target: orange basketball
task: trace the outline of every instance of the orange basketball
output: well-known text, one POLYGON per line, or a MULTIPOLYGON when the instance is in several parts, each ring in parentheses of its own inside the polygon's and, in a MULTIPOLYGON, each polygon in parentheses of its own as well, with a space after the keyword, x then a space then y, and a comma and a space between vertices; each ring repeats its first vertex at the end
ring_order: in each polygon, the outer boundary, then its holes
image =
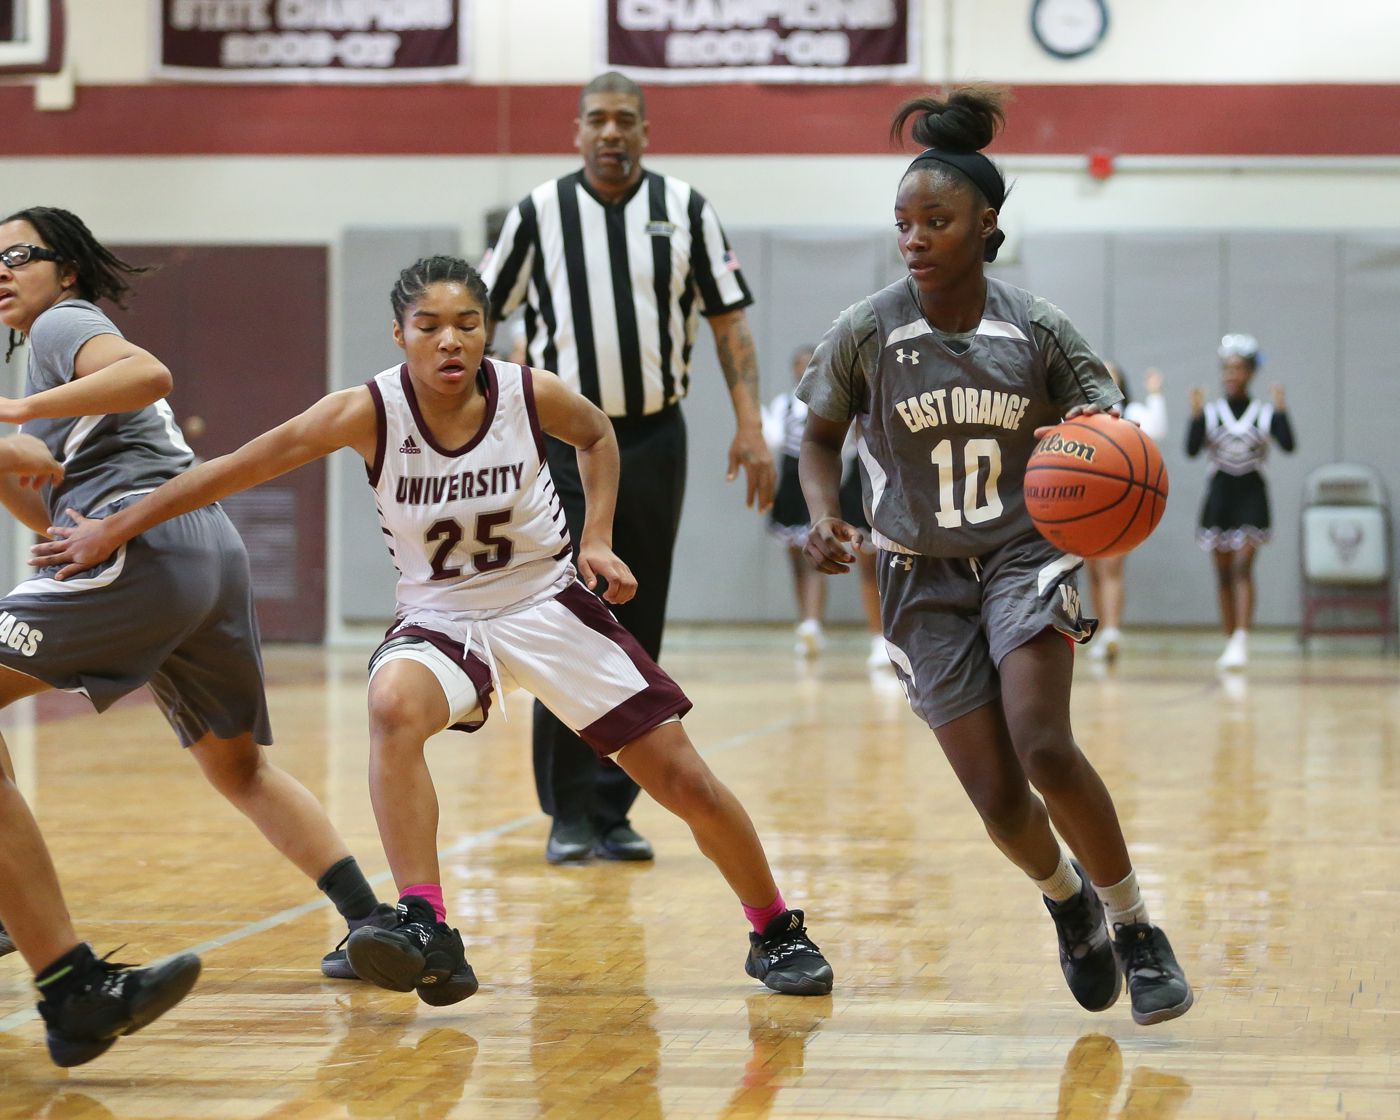
POLYGON ((1127 553, 1148 537, 1164 514, 1169 485, 1160 451, 1137 425, 1102 413, 1068 420, 1053 428, 1038 444, 1028 462, 1024 486, 1027 509, 1039 532, 1058 548, 1086 558, 1107 557, 1127 553))

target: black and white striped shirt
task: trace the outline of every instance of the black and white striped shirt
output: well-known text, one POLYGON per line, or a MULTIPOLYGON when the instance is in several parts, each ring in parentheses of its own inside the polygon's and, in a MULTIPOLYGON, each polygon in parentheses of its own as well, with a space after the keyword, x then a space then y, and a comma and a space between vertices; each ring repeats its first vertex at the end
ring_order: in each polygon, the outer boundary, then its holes
POLYGON ((504 318, 524 304, 529 364, 554 372, 614 418, 652 415, 678 402, 688 391, 690 361, 699 314, 716 315, 745 307, 754 302, 712 205, 682 180, 646 171, 631 194, 613 204, 598 199, 579 171, 541 185, 509 212, 498 241, 480 270, 489 289, 493 317, 504 318))

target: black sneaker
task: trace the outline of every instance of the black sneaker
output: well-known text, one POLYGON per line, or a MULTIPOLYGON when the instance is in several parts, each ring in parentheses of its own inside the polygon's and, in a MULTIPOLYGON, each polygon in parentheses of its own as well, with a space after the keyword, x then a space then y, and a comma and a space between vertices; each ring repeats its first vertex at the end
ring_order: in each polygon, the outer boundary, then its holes
POLYGON ((773 919, 761 934, 749 933, 750 947, 744 970, 749 976, 761 980, 771 989, 785 994, 800 995, 825 995, 831 992, 833 984, 832 969, 815 943, 808 938, 802 910, 789 910, 773 919))
POLYGON ((0 925, 0 958, 14 952, 16 947, 13 941, 7 933, 3 925, 0 925))
POLYGON ((349 964, 357 976, 389 990, 404 992, 416 990, 421 1001, 436 1006, 446 1006, 468 998, 478 990, 478 982, 465 957, 460 933, 437 921, 432 904, 416 896, 408 896, 397 905, 395 924, 387 930, 373 925, 362 926, 350 935, 346 950, 349 964))
POLYGON ((1105 1011, 1115 1003, 1122 990, 1122 976, 1115 958, 1105 918, 1104 908, 1087 875, 1077 861, 1070 861, 1082 881, 1080 892, 1069 900, 1058 902, 1042 896, 1056 926, 1061 968, 1069 988, 1080 1005, 1091 1012, 1105 1011))
POLYGON ((546 861, 553 865, 588 862, 592 857, 597 838, 593 824, 587 819, 574 820, 556 819, 552 822, 546 849, 546 861))
POLYGON ((1160 928, 1145 923, 1115 924, 1113 946, 1126 978, 1132 1004, 1133 1019, 1140 1025, 1148 1025, 1166 1021, 1184 1014, 1193 1004, 1193 993, 1164 933, 1160 928))
POLYGON ((354 980, 359 978, 349 963, 345 947, 351 934, 357 929, 367 926, 372 926, 382 929, 391 929, 398 924, 397 912, 394 906, 387 903, 379 903, 369 915, 362 919, 350 921, 348 931, 335 948, 323 957, 321 963, 321 973, 328 978, 354 980))
POLYGON ((593 849, 593 855, 599 858, 618 861, 649 861, 654 859, 654 849, 650 842, 625 822, 614 826, 599 835, 593 849))
POLYGON ((42 1000, 37 1007, 47 1026, 47 1044, 53 1061, 60 1067, 71 1067, 91 1061, 107 1050, 119 1036, 131 1034, 145 1027, 176 1005, 190 992, 200 972, 201 962, 194 954, 182 954, 140 969, 104 960, 93 960, 88 967, 90 971, 82 985, 57 1002, 42 1000))

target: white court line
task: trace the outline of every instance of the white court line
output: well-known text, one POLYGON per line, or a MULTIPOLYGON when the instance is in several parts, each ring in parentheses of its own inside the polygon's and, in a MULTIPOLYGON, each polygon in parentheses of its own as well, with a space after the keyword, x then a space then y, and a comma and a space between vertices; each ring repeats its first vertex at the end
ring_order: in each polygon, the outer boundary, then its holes
MULTIPOLYGON (((178 952, 204 953, 230 945, 331 906, 329 899, 323 896, 303 904, 289 908, 178 952)), ((464 837, 449 847, 438 852, 439 858, 444 862, 541 820, 544 814, 530 814, 464 837)), ((735 748, 793 724, 798 717, 789 716, 718 742, 700 753, 706 756, 735 748)), ((36 1008, 24 1008, 0 1019, 0 1034, 39 1018, 36 1008)), ((379 885, 392 879, 391 872, 386 870, 368 878, 371 885, 379 885)))

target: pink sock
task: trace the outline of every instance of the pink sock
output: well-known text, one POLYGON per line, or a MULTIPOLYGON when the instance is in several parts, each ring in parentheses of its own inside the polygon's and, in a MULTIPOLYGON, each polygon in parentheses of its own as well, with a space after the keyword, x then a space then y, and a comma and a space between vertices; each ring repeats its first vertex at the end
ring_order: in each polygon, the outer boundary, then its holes
POLYGON ((772 920, 787 910, 780 891, 768 906, 761 908, 755 908, 743 904, 743 911, 756 933, 762 934, 772 920))
POLYGON ((444 922, 446 913, 442 887, 439 883, 413 885, 405 888, 400 893, 400 902, 405 897, 411 895, 419 897, 429 902, 432 906, 438 922, 444 922))

